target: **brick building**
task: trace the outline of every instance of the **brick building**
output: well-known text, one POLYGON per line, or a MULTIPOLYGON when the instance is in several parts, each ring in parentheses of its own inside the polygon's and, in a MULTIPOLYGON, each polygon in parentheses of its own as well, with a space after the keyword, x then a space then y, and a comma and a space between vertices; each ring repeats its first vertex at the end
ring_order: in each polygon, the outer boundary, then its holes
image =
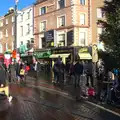
POLYGON ((102 32, 102 26, 98 25, 97 22, 99 20, 105 19, 104 18, 104 17, 101 7, 103 7, 104 3, 105 0, 92 0, 92 14, 91 12, 92 18, 92 36, 93 44, 98 44, 99 42, 99 36, 102 32))
POLYGON ((34 29, 35 43, 35 47, 40 49, 45 47, 45 48, 49 47, 72 46, 87 46, 91 44, 92 42, 91 33, 90 8, 90 0, 37 0, 37 1, 34 7, 34 29), (52 36, 47 36, 48 34, 52 34, 52 36))
POLYGON ((13 48, 14 34, 14 10, 12 9, 10 9, 7 14, 1 17, 0 18, 0 53, 3 53, 9 49, 12 50, 13 48))

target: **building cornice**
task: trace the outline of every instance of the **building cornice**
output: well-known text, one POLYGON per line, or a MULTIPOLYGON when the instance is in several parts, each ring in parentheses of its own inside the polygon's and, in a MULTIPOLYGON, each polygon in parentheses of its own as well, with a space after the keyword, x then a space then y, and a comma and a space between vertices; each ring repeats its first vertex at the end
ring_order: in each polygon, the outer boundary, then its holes
MULTIPOLYGON (((50 30, 57 30, 55 31, 61 30, 75 28, 73 27, 82 28, 89 28, 89 26, 85 26, 81 25, 82 26, 75 25, 71 25, 69 26, 62 27, 53 29, 50 30)), ((44 32, 37 32, 35 33, 33 34, 35 35, 44 34, 44 32)), ((45 31, 46 32, 49 30, 45 31)))
POLYGON ((48 14, 54 13, 58 11, 62 11, 62 10, 70 7, 74 5, 69 5, 71 6, 67 6, 62 9, 57 9, 50 12, 48 12, 42 15, 38 15, 33 18, 36 18, 47 15, 48 14))
POLYGON ((49 0, 41 0, 43 1, 38 1, 35 3, 33 4, 36 5, 40 4, 47 1, 49 0))

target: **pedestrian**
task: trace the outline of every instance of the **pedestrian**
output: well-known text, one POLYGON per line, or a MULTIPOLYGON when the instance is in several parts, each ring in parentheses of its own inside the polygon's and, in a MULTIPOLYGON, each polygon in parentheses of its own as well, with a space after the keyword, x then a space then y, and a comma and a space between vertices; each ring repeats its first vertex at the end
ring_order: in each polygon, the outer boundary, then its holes
POLYGON ((75 79, 75 87, 79 86, 78 87, 80 86, 80 78, 83 73, 83 65, 80 61, 79 59, 75 65, 74 65, 75 79))
POLYGON ((87 77, 87 81, 86 86, 90 87, 88 86, 90 86, 89 83, 89 79, 90 79, 91 87, 94 87, 93 74, 93 68, 92 61, 88 60, 87 64, 86 62, 85 72, 87 77))
POLYGON ((36 80, 38 80, 40 68, 40 64, 37 59, 34 66, 34 69, 36 74, 35 78, 36 76, 36 80))
POLYGON ((16 79, 15 66, 14 62, 12 62, 9 66, 8 70, 9 72, 9 82, 13 82, 11 81, 15 82, 16 79))
POLYGON ((0 87, 5 87, 6 85, 6 80, 7 76, 6 75, 6 71, 1 62, 0 63, 0 87))
POLYGON ((59 71, 58 65, 56 60, 54 60, 53 72, 54 74, 54 83, 57 84, 58 84, 59 78, 58 79, 59 75, 58 77, 59 71))
POLYGON ((72 85, 75 77, 74 64, 75 63, 71 62, 69 71, 70 77, 70 81, 72 81, 72 85))
POLYGON ((16 76, 17 82, 20 82, 20 70, 21 60, 17 62, 15 67, 16 71, 16 76))

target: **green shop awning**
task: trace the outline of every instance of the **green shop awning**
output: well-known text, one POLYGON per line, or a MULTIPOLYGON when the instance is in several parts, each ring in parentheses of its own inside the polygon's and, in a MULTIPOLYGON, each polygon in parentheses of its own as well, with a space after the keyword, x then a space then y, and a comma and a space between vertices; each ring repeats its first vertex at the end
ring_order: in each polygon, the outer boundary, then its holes
POLYGON ((36 51, 34 54, 35 57, 39 59, 48 58, 49 58, 50 54, 51 56, 51 51, 47 51, 43 52, 39 51, 36 51))

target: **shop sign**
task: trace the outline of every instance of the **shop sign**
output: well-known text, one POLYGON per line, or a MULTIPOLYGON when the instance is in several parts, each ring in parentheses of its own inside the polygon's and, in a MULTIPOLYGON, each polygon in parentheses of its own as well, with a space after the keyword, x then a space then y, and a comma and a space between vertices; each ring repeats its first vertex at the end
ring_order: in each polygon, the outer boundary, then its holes
POLYGON ((72 53, 73 51, 73 49, 71 48, 63 48, 59 49, 56 49, 51 52, 54 54, 59 54, 68 53, 72 53))
POLYGON ((74 31, 72 30, 70 31, 68 31, 67 34, 67 45, 69 46, 73 44, 74 42, 74 31))
POLYGON ((82 47, 84 48, 80 48, 78 52, 81 53, 88 53, 89 52, 87 47, 82 47))
POLYGON ((50 31, 45 32, 45 38, 46 42, 49 42, 54 41, 54 30, 50 30, 50 31))
POLYGON ((51 51, 47 51, 43 52, 35 52, 34 55, 36 58, 49 58, 50 54, 51 56, 51 51))

